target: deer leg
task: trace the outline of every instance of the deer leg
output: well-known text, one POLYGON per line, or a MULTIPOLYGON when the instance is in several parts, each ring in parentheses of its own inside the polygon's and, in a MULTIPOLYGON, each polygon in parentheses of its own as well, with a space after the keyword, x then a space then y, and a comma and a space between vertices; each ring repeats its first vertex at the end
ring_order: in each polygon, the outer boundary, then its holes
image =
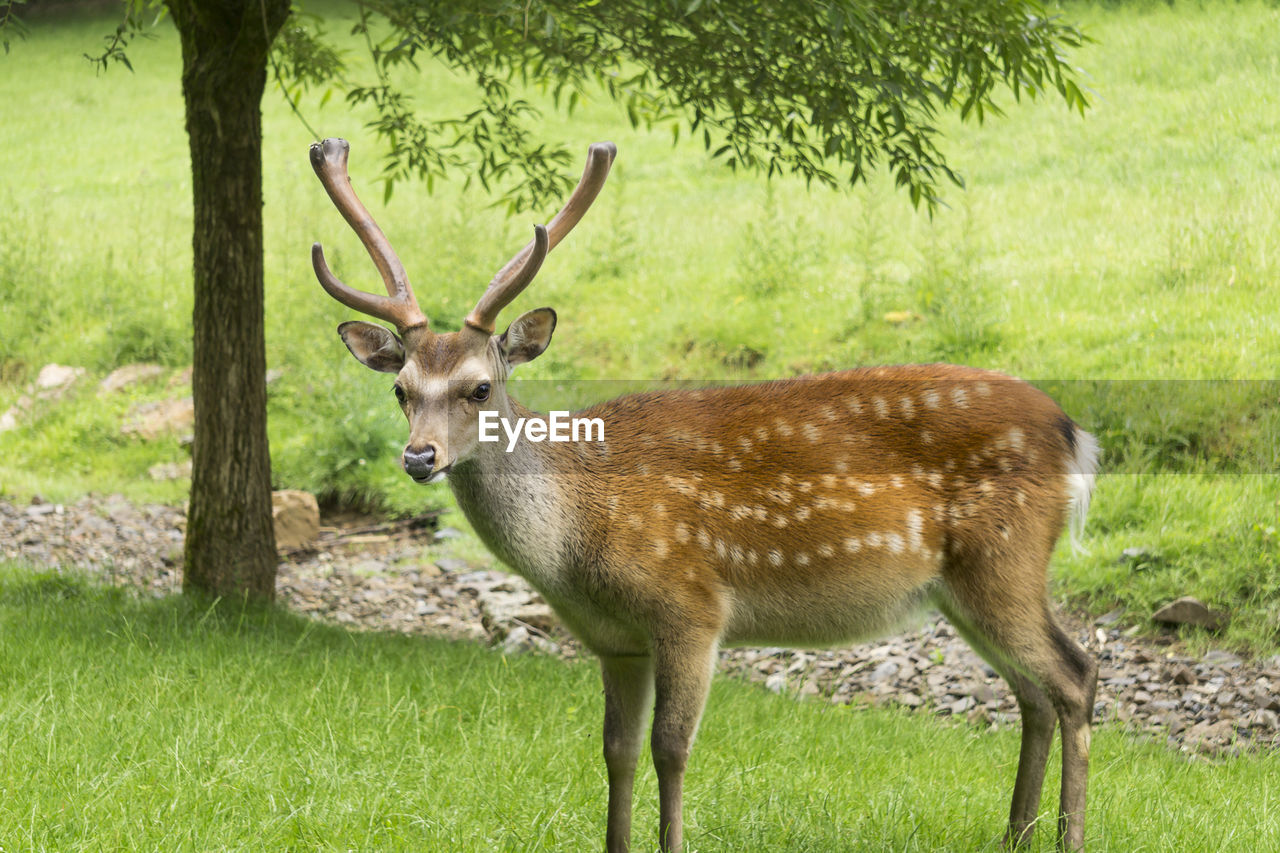
MULTIPOLYGON (((1062 781, 1058 825, 1058 847, 1073 851, 1082 849, 1091 723, 1097 676, 1097 663, 1061 630, 1048 610, 1043 584, 1029 584, 1019 591, 995 580, 1010 577, 1044 577, 1044 571, 1033 572, 1026 566, 988 566, 984 571, 964 573, 960 581, 947 580, 957 621, 967 625, 975 640, 975 649, 1005 663, 1005 669, 1017 672, 1037 686, 1056 712, 1062 735, 1062 781)), ((1027 705, 1036 720, 1030 724, 1031 741, 1024 740, 1007 838, 1015 844, 1029 836, 1043 780, 1043 755, 1047 755, 1046 739, 1051 739, 1052 727, 1045 724, 1043 703, 1033 690, 1019 693, 1017 676, 1010 680, 1024 714, 1024 735, 1028 732, 1027 705)))
POLYGON ((601 658, 605 703, 603 746, 609 785, 609 798, 606 841, 607 853, 628 853, 630 846, 632 796, 635 771, 643 740, 643 732, 653 688, 653 664, 650 656, 616 656, 601 658))
POLYGON ((1029 844, 1036 824, 1047 762, 1057 721, 1056 711, 1048 696, 1030 679, 1011 666, 985 642, 981 634, 966 622, 956 609, 939 602, 944 613, 967 643, 986 660, 1009 684, 1019 705, 1022 729, 1019 762, 1010 811, 1009 825, 1003 840, 1003 848, 1012 849, 1029 844))
POLYGON ((656 698, 651 739, 651 749, 659 785, 660 809, 659 848, 664 853, 680 850, 682 845, 682 805, 683 779, 692 743, 707 699, 714 663, 715 639, 700 640, 682 636, 673 641, 654 641, 656 698))

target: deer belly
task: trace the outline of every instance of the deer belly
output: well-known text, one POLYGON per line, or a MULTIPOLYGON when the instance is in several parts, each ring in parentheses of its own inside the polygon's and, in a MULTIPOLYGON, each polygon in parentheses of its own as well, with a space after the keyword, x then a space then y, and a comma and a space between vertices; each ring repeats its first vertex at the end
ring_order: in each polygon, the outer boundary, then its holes
POLYGON ((893 631, 923 609, 937 581, 937 574, 925 565, 899 565, 894 572, 866 564, 823 573, 821 580, 810 577, 788 578, 784 572, 774 576, 773 583, 732 590, 728 621, 721 641, 726 645, 753 644, 827 646, 871 638, 893 631))

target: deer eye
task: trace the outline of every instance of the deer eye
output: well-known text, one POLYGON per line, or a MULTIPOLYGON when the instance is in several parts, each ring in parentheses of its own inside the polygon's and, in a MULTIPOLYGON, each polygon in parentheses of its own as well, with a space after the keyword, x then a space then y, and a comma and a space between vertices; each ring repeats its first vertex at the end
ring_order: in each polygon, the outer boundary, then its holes
POLYGON ((472 393, 472 399, 478 402, 486 401, 490 395, 491 387, 489 383, 482 383, 476 387, 472 393))
POLYGON ((399 384, 393 385, 393 392, 395 395, 397 400, 402 404, 406 401, 406 394, 403 387, 399 384))

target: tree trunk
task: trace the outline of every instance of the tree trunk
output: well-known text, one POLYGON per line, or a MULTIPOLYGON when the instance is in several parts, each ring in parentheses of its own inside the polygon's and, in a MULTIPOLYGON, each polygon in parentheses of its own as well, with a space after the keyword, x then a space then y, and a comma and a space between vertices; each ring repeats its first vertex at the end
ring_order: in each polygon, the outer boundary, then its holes
POLYGON ((166 0, 181 36, 183 56, 182 82, 191 157, 194 210, 194 311, 193 384, 195 415, 192 482, 185 547, 184 592, 228 597, 274 598, 277 563, 271 513, 270 467, 266 421, 260 101, 264 90, 269 46, 289 13, 289 0, 166 0))

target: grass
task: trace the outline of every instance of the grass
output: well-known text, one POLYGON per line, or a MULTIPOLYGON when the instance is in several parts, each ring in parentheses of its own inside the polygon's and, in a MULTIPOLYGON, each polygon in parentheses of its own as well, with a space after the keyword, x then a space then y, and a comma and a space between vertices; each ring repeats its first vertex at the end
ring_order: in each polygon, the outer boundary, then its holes
MULTIPOLYGON (((142 600, 79 578, 0 565, 0 732, 0 848, 7 850, 533 850, 598 849, 602 841, 606 787, 599 739, 602 699, 595 667, 537 656, 507 656, 477 646, 328 627, 278 610, 199 605, 184 597, 142 600)), ((994 849, 1011 789, 1017 749, 1016 731, 983 732, 926 715, 836 707, 769 694, 738 682, 717 678, 686 783, 686 839, 691 851, 779 849, 785 851, 994 849)), ((1090 850, 1265 850, 1280 844, 1280 754, 1194 762, 1104 726, 1095 736, 1088 836, 1090 850)), ((638 778, 634 837, 644 850, 656 832, 656 783, 646 754, 638 778)), ((1057 784, 1057 753, 1050 760, 1037 849, 1049 849, 1057 784)))
MULTIPOLYGON (((982 126, 943 119, 948 157, 968 182, 930 219, 882 179, 845 193, 810 191, 792 181, 767 182, 722 171, 694 146, 671 147, 668 129, 634 129, 602 98, 566 117, 547 109, 544 134, 582 152, 593 139, 613 138, 621 152, 608 188, 589 216, 509 313, 550 303, 561 312, 556 339, 546 355, 520 372, 526 397, 587 402, 623 383, 774 377, 859 364, 943 359, 996 368, 1054 387, 1072 415, 1103 439, 1106 455, 1084 555, 1061 554, 1056 571, 1060 592, 1098 613, 1122 605, 1138 623, 1168 598, 1190 593, 1234 614, 1226 635, 1202 641, 1270 654, 1280 649, 1280 484, 1275 477, 1278 415, 1274 379, 1280 356, 1280 290, 1274 288, 1280 244, 1280 69, 1270 37, 1280 20, 1275 4, 1247 2, 1070 4, 1065 8, 1097 41, 1071 59, 1088 73, 1095 106, 1083 120, 1050 100, 1016 104, 982 126), (1160 554, 1159 566, 1133 567, 1120 554, 1133 546, 1160 554), (919 318, 890 323, 891 311, 919 318)), ((23 72, 0 75, 0 207, 0 410, 14 402, 43 363, 84 365, 95 380, 122 363, 146 359, 177 368, 190 362, 190 185, 179 88, 178 40, 167 26, 130 49, 136 72, 95 76, 81 57, 113 24, 93 17, 39 23, 3 62, 23 72)), ((308 264, 308 245, 320 238, 334 269, 354 285, 375 286, 368 260, 315 181, 304 156, 310 138, 277 94, 264 101, 268 361, 284 375, 270 390, 273 475, 277 484, 405 512, 450 500, 444 486, 418 490, 395 467, 405 430, 385 382, 350 359, 331 329, 350 314, 319 291, 308 264)), ((455 329, 494 269, 527 238, 531 215, 510 219, 458 185, 400 188, 386 207, 378 190, 378 146, 339 97, 322 106, 317 98, 302 105, 321 133, 351 138, 353 179, 397 248, 436 327, 455 329)), ((99 401, 87 382, 62 406, 42 408, 18 430, 0 435, 0 494, 70 499, 89 491, 118 491, 142 500, 182 501, 187 483, 153 483, 144 471, 185 453, 172 439, 146 443, 117 434, 128 400, 99 401)), ((474 97, 470 84, 430 65, 408 84, 432 114, 459 113, 474 97)), ((167 394, 159 384, 137 392, 137 400, 167 394)))

